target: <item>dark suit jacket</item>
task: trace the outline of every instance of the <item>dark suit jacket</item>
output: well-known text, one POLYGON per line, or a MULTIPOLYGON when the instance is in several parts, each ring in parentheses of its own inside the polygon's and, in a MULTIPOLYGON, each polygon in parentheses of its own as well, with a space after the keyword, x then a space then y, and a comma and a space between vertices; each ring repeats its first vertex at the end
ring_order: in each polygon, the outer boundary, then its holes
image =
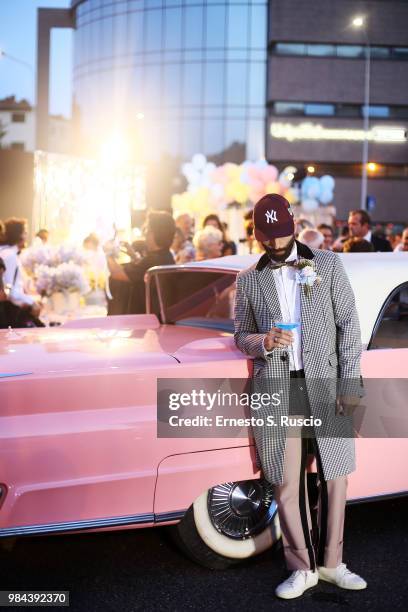
POLYGON ((371 238, 371 242, 373 245, 375 251, 390 252, 393 250, 389 241, 378 237, 372 234, 371 238))

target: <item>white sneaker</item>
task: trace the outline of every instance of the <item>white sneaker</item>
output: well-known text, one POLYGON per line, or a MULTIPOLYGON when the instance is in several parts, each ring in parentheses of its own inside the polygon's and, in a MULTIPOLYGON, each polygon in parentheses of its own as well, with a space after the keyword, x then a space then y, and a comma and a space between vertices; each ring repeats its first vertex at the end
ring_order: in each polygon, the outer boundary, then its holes
POLYGON ((278 597, 285 599, 292 599, 301 596, 304 592, 306 590, 317 585, 319 576, 317 571, 307 570, 297 570, 292 572, 291 576, 283 582, 276 588, 275 593, 278 597))
POLYGON ((335 584, 341 588, 353 590, 361 590, 367 588, 367 583, 363 578, 347 569, 346 564, 342 563, 335 568, 318 567, 319 578, 325 581, 335 584))

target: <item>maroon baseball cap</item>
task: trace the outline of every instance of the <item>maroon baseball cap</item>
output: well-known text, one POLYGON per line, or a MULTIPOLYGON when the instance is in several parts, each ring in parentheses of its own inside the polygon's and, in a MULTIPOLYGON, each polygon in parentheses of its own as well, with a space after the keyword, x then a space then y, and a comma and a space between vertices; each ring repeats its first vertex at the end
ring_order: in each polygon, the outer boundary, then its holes
POLYGON ((256 239, 261 242, 266 242, 274 238, 293 235, 295 230, 293 212, 288 201, 282 196, 278 194, 267 194, 260 199, 255 205, 253 212, 254 234, 256 239))

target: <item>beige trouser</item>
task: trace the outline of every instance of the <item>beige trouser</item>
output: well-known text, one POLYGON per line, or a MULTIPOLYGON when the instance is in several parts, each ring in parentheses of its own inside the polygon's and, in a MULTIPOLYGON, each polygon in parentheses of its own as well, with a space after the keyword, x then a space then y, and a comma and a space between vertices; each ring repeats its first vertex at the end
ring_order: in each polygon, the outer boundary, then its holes
POLYGON ((314 438, 310 438, 316 458, 317 467, 318 497, 317 508, 310 509, 309 504, 306 471, 308 439, 301 437, 301 427, 290 427, 286 442, 283 484, 274 486, 280 521, 286 566, 290 570, 300 570, 315 569, 316 565, 334 568, 342 562, 343 535, 347 482, 347 475, 331 480, 324 480, 317 444, 314 438))

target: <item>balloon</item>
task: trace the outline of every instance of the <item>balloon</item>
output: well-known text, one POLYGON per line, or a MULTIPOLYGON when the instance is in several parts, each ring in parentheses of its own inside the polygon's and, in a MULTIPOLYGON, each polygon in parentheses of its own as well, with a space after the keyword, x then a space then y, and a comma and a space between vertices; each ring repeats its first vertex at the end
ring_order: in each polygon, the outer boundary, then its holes
POLYGON ((230 163, 226 163, 225 165, 224 163, 226 173, 228 178, 231 180, 236 180, 239 176, 239 171, 240 173, 239 166, 236 164, 230 163))
POLYGON ((326 190, 331 191, 333 190, 335 185, 335 181, 333 177, 329 175, 325 175, 320 178, 320 185, 322 190, 326 190))
POLYGON ((278 175, 278 171, 276 167, 271 165, 267 165, 263 170, 262 173, 262 177, 265 182, 268 183, 277 181, 278 175))
POLYGON ((250 165, 247 170, 249 178, 252 180, 262 180, 262 174, 258 168, 254 165, 250 165))
POLYGON ((302 183, 302 198, 306 199, 310 198, 315 200, 319 195, 320 190, 320 186, 319 179, 315 177, 306 177, 302 183))
POLYGON ((294 204, 298 202, 299 200, 299 190, 293 187, 288 189, 282 194, 286 199, 287 199, 290 204, 294 204))
POLYGON ((265 193, 270 194, 276 193, 277 194, 281 194, 282 188, 280 184, 281 183, 274 181, 276 182, 269 182, 265 187, 265 193))
POLYGON ((329 204, 332 201, 333 197, 333 192, 330 190, 325 190, 320 192, 319 199, 322 204, 325 205, 329 204))
POLYGON ((250 179, 248 174, 246 170, 244 169, 241 173, 240 178, 241 182, 248 185, 250 183, 250 179))
POLYGON ((267 160, 263 158, 255 162, 255 167, 262 169, 266 166, 268 166, 267 160))
POLYGON ((192 165, 193 165, 195 169, 200 170, 204 169, 205 165, 206 165, 207 161, 206 157, 202 154, 198 153, 199 154, 195 154, 192 158, 192 165))

